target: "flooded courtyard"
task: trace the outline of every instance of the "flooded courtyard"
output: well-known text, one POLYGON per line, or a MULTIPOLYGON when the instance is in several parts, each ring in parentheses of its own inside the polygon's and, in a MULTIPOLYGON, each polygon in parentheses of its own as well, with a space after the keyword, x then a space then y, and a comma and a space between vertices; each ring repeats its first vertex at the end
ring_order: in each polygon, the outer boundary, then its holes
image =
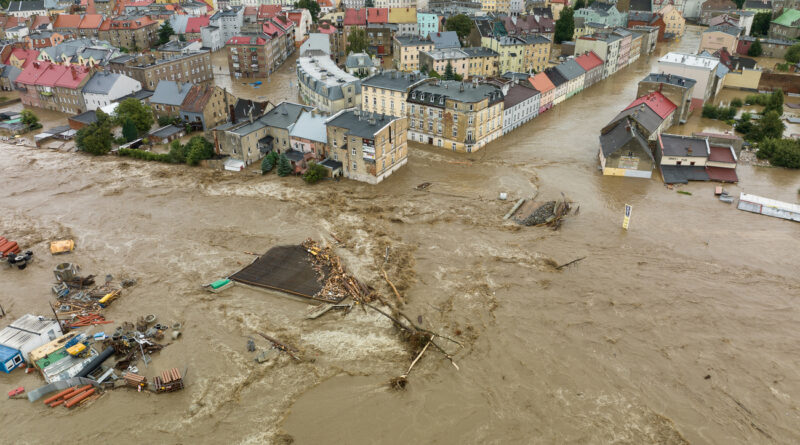
MULTIPOLYGON (((4 234, 35 250, 38 260, 24 271, 0 268, 0 303, 11 316, 33 313, 47 315, 53 266, 67 259, 82 266, 82 272, 139 280, 104 314, 116 324, 154 312, 164 323, 182 322, 184 335, 154 356, 147 373, 172 367, 188 367, 185 391, 164 396, 117 390, 76 411, 54 411, 38 403, 8 399, 0 406, 6 434, 25 444, 50 442, 56 433, 74 442, 217 444, 292 443, 452 443, 787 444, 800 442, 799 298, 800 225, 742 211, 714 199, 712 183, 694 183, 681 187, 691 197, 666 188, 661 181, 602 176, 597 169, 598 131, 635 97, 636 83, 654 68, 658 56, 670 50, 696 51, 700 32, 691 27, 681 41, 669 44, 473 154, 461 155, 412 144, 407 166, 376 187, 345 180, 308 186, 299 179, 226 172, 0 145, 0 226, 4 234), (239 286, 215 295, 199 286, 231 274, 274 245, 298 243, 310 237, 333 244, 351 272, 387 296, 391 293, 380 273, 388 246, 387 268, 408 302, 404 311, 427 328, 454 337, 464 345, 454 356, 459 371, 440 355, 426 354, 415 368, 406 391, 392 391, 386 382, 404 372, 413 358, 386 318, 360 310, 305 320, 306 303, 239 286), (558 199, 562 193, 581 208, 557 230, 521 227, 501 218, 518 198, 558 199), (260 365, 245 347, 250 336, 264 349, 259 330, 297 345, 308 359, 298 363, 284 355, 260 365), (78 249, 67 258, 45 254, 49 240, 74 237, 78 249), (621 230, 624 204, 634 207, 629 231, 621 230), (582 257, 583 261, 558 271, 554 266, 582 257)), ((726 187, 733 196, 743 191, 797 203, 800 177, 796 171, 739 165, 740 184, 726 187)), ((255 99, 296 100, 296 81, 289 62, 258 89, 226 77, 234 94, 255 99)), ((668 132, 725 131, 725 123, 699 118, 699 109, 689 123, 668 132)), ((42 378, 18 372, 0 377, 4 387, 39 387, 42 378)))

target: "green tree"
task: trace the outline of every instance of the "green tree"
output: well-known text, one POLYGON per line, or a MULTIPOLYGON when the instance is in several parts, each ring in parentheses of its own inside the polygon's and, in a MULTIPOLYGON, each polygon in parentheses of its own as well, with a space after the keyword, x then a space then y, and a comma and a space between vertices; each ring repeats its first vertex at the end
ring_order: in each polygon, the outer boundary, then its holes
POLYGON ((318 3, 314 0, 300 0, 294 4, 296 8, 308 9, 314 23, 318 22, 318 16, 321 9, 318 3))
POLYGON ((267 173, 271 171, 274 167, 274 162, 273 158, 269 156, 266 156, 262 159, 261 166, 262 175, 267 173))
POLYGON ((326 177, 327 175, 327 169, 321 165, 314 162, 310 162, 307 170, 303 176, 304 181, 310 184, 313 184, 326 177))
POLYGON ((356 53, 366 52, 369 45, 367 38, 366 32, 364 29, 353 27, 351 27, 350 32, 347 39, 347 53, 351 52, 356 53))
POLYGON ((439 73, 432 69, 428 72, 428 76, 432 78, 442 78, 442 77, 439 73))
POLYGON ((453 80, 454 78, 454 73, 452 64, 448 60, 443 78, 445 80, 453 80))
POLYGON ((278 159, 277 168, 277 173, 279 176, 284 177, 292 173, 293 170, 290 162, 285 154, 281 154, 278 159))
POLYGON ((152 126, 153 122, 153 114, 151 109, 140 101, 133 98, 128 98, 119 103, 116 110, 117 122, 123 124, 129 119, 134 123, 139 134, 146 134, 152 126))
POLYGON ((186 42, 186 39, 185 34, 180 34, 178 40, 181 42, 186 42))
POLYGON ((774 111, 768 111, 758 122, 758 136, 759 140, 770 138, 781 139, 785 126, 781 119, 780 115, 774 111))
POLYGON ((368 8, 370 8, 374 7, 374 1, 372 0, 365 0, 364 6, 368 8))
POLYGON ((741 99, 739 98, 734 98, 731 102, 730 106, 733 108, 741 108, 743 105, 743 103, 741 99))
POLYGON ((561 11, 560 16, 555 25, 555 33, 554 37, 555 43, 559 43, 572 40, 574 33, 574 11, 571 7, 566 7, 561 11))
POLYGON ((763 49, 761 44, 760 39, 757 38, 750 46, 747 51, 747 55, 751 57, 758 57, 762 55, 763 53, 763 49))
POLYGON ((756 154, 759 159, 768 159, 772 165, 776 166, 792 168, 800 168, 800 141, 789 139, 782 139, 768 138, 758 144, 758 150, 756 154))
POLYGON ((753 21, 751 28, 751 35, 756 36, 766 36, 768 33, 770 23, 772 19, 772 14, 769 12, 760 12, 755 15, 753 21))
POLYGON ((787 51, 785 55, 785 60, 791 63, 795 64, 800 62, 800 42, 790 47, 787 51))
POLYGON ((577 10, 581 9, 586 7, 586 3, 585 0, 577 0, 574 6, 574 9, 577 10))
POLYGON ((743 6, 745 2, 745 0, 733 0, 736 5, 737 5, 737 9, 742 9, 743 6))
POLYGON ((446 20, 445 27, 446 31, 455 31, 460 39, 465 39, 470 33, 474 25, 472 19, 464 14, 458 14, 446 20))
POLYGON ((41 128, 41 124, 39 123, 39 119, 31 110, 23 109, 21 113, 21 123, 25 124, 28 128, 29 131, 34 129, 41 128))
POLYGON ((214 155, 213 145, 205 138, 201 136, 195 136, 190 139, 186 145, 186 163, 189 165, 197 165, 200 161, 212 158, 214 155))
POLYGON ((171 26, 170 21, 164 21, 164 22, 158 32, 159 40, 157 44, 162 45, 169 42, 171 36, 175 34, 174 30, 171 26))
POLYGON ((112 145, 113 139, 111 132, 111 119, 100 109, 96 110, 97 121, 82 128, 76 135, 75 141, 78 149, 94 155, 102 155, 107 154, 110 150, 112 145))
POLYGON ((124 138, 126 142, 130 142, 134 140, 138 137, 138 131, 134 122, 129 117, 125 119, 123 126, 122 133, 124 138))
POLYGON ((765 114, 771 111, 776 112, 779 116, 783 114, 783 102, 784 104, 783 92, 781 89, 777 89, 768 95, 768 100, 763 113, 765 114))
POLYGON ((173 140, 170 145, 170 149, 168 154, 172 162, 178 163, 182 163, 186 162, 186 158, 187 154, 186 146, 182 145, 179 140, 173 140))

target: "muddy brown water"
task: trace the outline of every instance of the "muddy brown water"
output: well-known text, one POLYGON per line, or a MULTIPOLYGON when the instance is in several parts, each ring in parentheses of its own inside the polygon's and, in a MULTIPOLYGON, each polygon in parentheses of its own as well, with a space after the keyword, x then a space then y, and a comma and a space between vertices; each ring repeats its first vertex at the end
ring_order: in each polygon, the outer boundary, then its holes
MULTIPOLYGON (((479 152, 466 156, 413 145, 408 166, 377 187, 346 181, 307 186, 298 179, 223 172, 0 145, 0 226, 4 234, 35 250, 39 260, 23 271, 0 268, 0 302, 12 318, 29 312, 47 314, 53 266, 67 259, 81 265, 84 272, 139 280, 105 312, 116 323, 154 312, 164 324, 181 321, 184 335, 155 356, 143 373, 149 376, 171 367, 188 367, 186 391, 159 396, 117 389, 85 407, 69 411, 13 399, 0 402, 4 434, 19 443, 47 443, 67 436, 71 442, 144 443, 514 443, 716 443, 798 443, 800 384, 798 357, 800 225, 738 210, 713 198, 713 183, 683 185, 691 197, 665 188, 659 181, 604 177, 597 172, 598 131, 635 95, 637 81, 656 64, 654 54, 573 98, 479 152), (378 274, 387 245, 391 248, 387 268, 408 299, 407 313, 427 327, 457 338, 465 348, 452 348, 459 370, 430 350, 416 365, 405 392, 390 391, 385 383, 404 372, 413 357, 385 319, 372 313, 329 314, 313 322, 303 318, 307 305, 275 293, 235 287, 220 294, 207 294, 200 285, 234 272, 254 258, 246 253, 311 237, 333 242, 333 234, 344 243, 336 248, 351 271, 387 296, 391 293, 378 274), (541 228, 521 228, 502 220, 514 199, 535 194, 546 200, 568 195, 581 209, 556 232, 541 228), (259 365, 245 346, 251 336, 261 350, 268 346, 256 333, 262 331, 300 347, 307 359, 300 364, 283 355, 259 365), (48 240, 74 237, 76 252, 56 258, 45 252, 48 240), (624 203, 634 205, 630 231, 620 229, 624 203), (584 260, 559 272, 552 267, 585 255, 584 260), (413 189, 422 182, 433 183, 425 192, 413 189), (509 201, 496 200, 499 192, 509 192, 509 201)), ((741 183, 727 187, 797 203, 800 178, 795 171, 742 165, 738 170, 741 183)), ((0 375, 2 388, 41 386, 42 378, 18 372, 0 375)), ((671 48, 695 50, 700 33, 691 31, 671 48)), ((713 123, 695 120, 675 131, 707 130, 713 123)))

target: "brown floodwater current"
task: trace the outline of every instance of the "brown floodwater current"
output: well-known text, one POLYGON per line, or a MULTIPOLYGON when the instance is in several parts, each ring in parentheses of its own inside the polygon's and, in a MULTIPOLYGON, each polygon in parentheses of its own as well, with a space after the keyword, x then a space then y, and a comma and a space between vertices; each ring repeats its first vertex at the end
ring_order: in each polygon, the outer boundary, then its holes
MULTIPOLYGON (((163 324, 183 323, 183 336, 155 355, 143 374, 150 376, 170 367, 188 367, 186 391, 164 395, 142 394, 123 389, 109 392, 88 406, 69 411, 20 400, 2 400, 3 435, 17 443, 159 443, 171 444, 266 443, 609 444, 791 444, 800 442, 800 310, 800 225, 738 210, 715 199, 710 182, 682 186, 691 196, 667 189, 660 181, 602 176, 597 169, 598 131, 635 96, 636 83, 654 67, 658 56, 671 49, 696 51, 700 33, 692 27, 681 41, 669 44, 474 154, 458 155, 414 144, 407 166, 376 187, 345 180, 306 186, 300 179, 218 171, 0 145, 0 233, 36 251, 37 261, 24 271, 0 268, 0 302, 12 318, 27 313, 48 315, 53 266, 66 260, 80 264, 84 273, 139 280, 104 313, 117 324, 154 312, 163 324), (458 339, 465 347, 452 349, 459 371, 435 351, 428 351, 412 371, 406 391, 391 391, 386 382, 404 372, 413 357, 387 320, 373 312, 331 313, 317 320, 305 320, 306 303, 240 286, 212 295, 199 287, 253 261, 248 253, 310 238, 332 242, 342 240, 335 250, 353 273, 388 297, 392 294, 379 273, 389 246, 386 267, 408 300, 405 312, 426 327, 458 339), (521 227, 502 219, 515 199, 538 193, 539 200, 569 196, 581 209, 557 230, 521 227), (245 347, 250 336, 262 350, 268 346, 255 332, 267 332, 300 348, 307 360, 296 362, 283 354, 261 365, 245 347), (65 237, 76 239, 77 251, 62 257, 49 256, 46 242, 65 237), (629 231, 621 230, 624 204, 634 207, 629 231), (585 256, 584 260, 560 271, 552 266, 585 256), (414 190, 422 181, 433 183, 426 191, 414 190), (509 201, 497 200, 499 192, 509 193, 509 201)), ((739 165, 740 184, 726 187, 734 196, 743 191, 797 203, 800 177, 796 171, 739 165)), ((0 375, 4 392, 20 385, 32 389, 44 384, 39 376, 17 372, 0 375)), ((262 89, 266 97, 284 98, 293 74, 286 68, 262 89)), ((720 125, 695 116, 687 125, 670 130, 686 134, 720 125)))

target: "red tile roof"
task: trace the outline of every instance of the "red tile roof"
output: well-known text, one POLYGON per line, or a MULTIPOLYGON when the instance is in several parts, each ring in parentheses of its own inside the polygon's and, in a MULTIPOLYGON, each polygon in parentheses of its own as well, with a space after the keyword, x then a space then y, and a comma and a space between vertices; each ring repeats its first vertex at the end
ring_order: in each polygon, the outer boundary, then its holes
POLYGON ((125 6, 140 7, 149 6, 153 4, 153 0, 138 0, 134 1, 126 2, 125 6))
POLYGON ((543 94, 555 88, 554 84, 550 81, 548 77, 544 72, 541 72, 529 78, 530 82, 535 89, 539 91, 543 94))
POLYGON ((36 15, 30 27, 30 29, 35 29, 42 25, 50 24, 51 22, 49 17, 48 16, 36 15))
POLYGON ((244 8, 244 10, 243 15, 247 16, 252 15, 258 15, 258 8, 254 6, 248 6, 244 8))
POLYGON ((262 19, 271 17, 280 13, 282 9, 280 5, 260 5, 258 13, 258 19, 262 19))
POLYGON ((17 76, 16 82, 21 84, 28 85, 36 85, 38 80, 45 72, 47 66, 51 65, 50 62, 37 62, 29 65, 23 69, 21 73, 17 76))
POLYGON ((119 19, 114 19, 110 20, 110 29, 121 29, 132 30, 139 29, 158 22, 153 20, 146 16, 130 19, 125 18, 119 19), (129 26, 124 26, 126 24, 129 26))
MULTIPOLYGON (((23 68, 27 67, 29 65, 34 61, 36 61, 41 51, 35 50, 31 50, 19 48, 14 48, 9 55, 9 60, 12 54, 18 59, 24 61, 23 68)), ((9 62, 7 58, 4 62, 5 63, 9 62)))
POLYGON ((209 16, 201 16, 199 17, 191 17, 187 20, 187 24, 185 32, 188 33, 200 33, 202 27, 209 26, 209 16))
POLYGON ((731 147, 729 146, 720 146, 710 145, 710 152, 708 158, 709 161, 721 162, 730 163, 736 163, 735 156, 731 147))
POLYGON ((270 20, 267 20, 262 26, 262 31, 267 34, 273 37, 278 37, 285 34, 283 30, 270 20))
POLYGON ((585 70, 588 71, 596 67, 603 65, 604 61, 592 51, 588 52, 575 58, 576 62, 585 70))
POLYGON ((214 92, 215 88, 216 87, 199 85, 193 85, 187 94, 181 106, 181 110, 191 112, 202 113, 214 92))
POLYGON ((100 14, 86 14, 83 18, 79 26, 80 29, 98 29, 103 22, 103 16, 100 14))
POLYGON ((331 7, 331 9, 334 5, 332 1, 330 0, 318 0, 317 3, 318 3, 320 7, 331 7))
POLYGON ((297 26, 299 26, 302 20, 302 12, 289 12, 287 15, 289 20, 290 20, 297 26))
POLYGON ((82 20, 81 16, 76 14, 59 14, 53 26, 55 28, 78 28, 82 20))
POLYGON ((663 119, 665 119, 678 108, 677 106, 669 100, 669 99, 659 92, 654 92, 641 97, 632 102, 625 110, 628 110, 641 104, 645 104, 663 119))
POLYGON ((319 33, 328 34, 333 34, 336 32, 336 28, 333 26, 325 24, 326 25, 319 25, 317 32, 319 33))
POLYGON ((366 16, 368 23, 388 23, 388 8, 367 8, 367 14, 366 16))
POLYGON ((364 26, 367 24, 366 17, 366 9, 354 9, 350 8, 345 10, 345 14, 343 22, 343 26, 364 26))
POLYGON ((266 44, 267 40, 261 37, 255 38, 255 42, 251 44, 251 37, 245 36, 233 36, 225 43, 228 44, 252 45, 257 45, 262 46, 266 44))
POLYGON ((706 166, 705 168, 707 173, 710 180, 722 182, 729 182, 733 183, 738 182, 738 177, 734 168, 714 167, 706 166))

